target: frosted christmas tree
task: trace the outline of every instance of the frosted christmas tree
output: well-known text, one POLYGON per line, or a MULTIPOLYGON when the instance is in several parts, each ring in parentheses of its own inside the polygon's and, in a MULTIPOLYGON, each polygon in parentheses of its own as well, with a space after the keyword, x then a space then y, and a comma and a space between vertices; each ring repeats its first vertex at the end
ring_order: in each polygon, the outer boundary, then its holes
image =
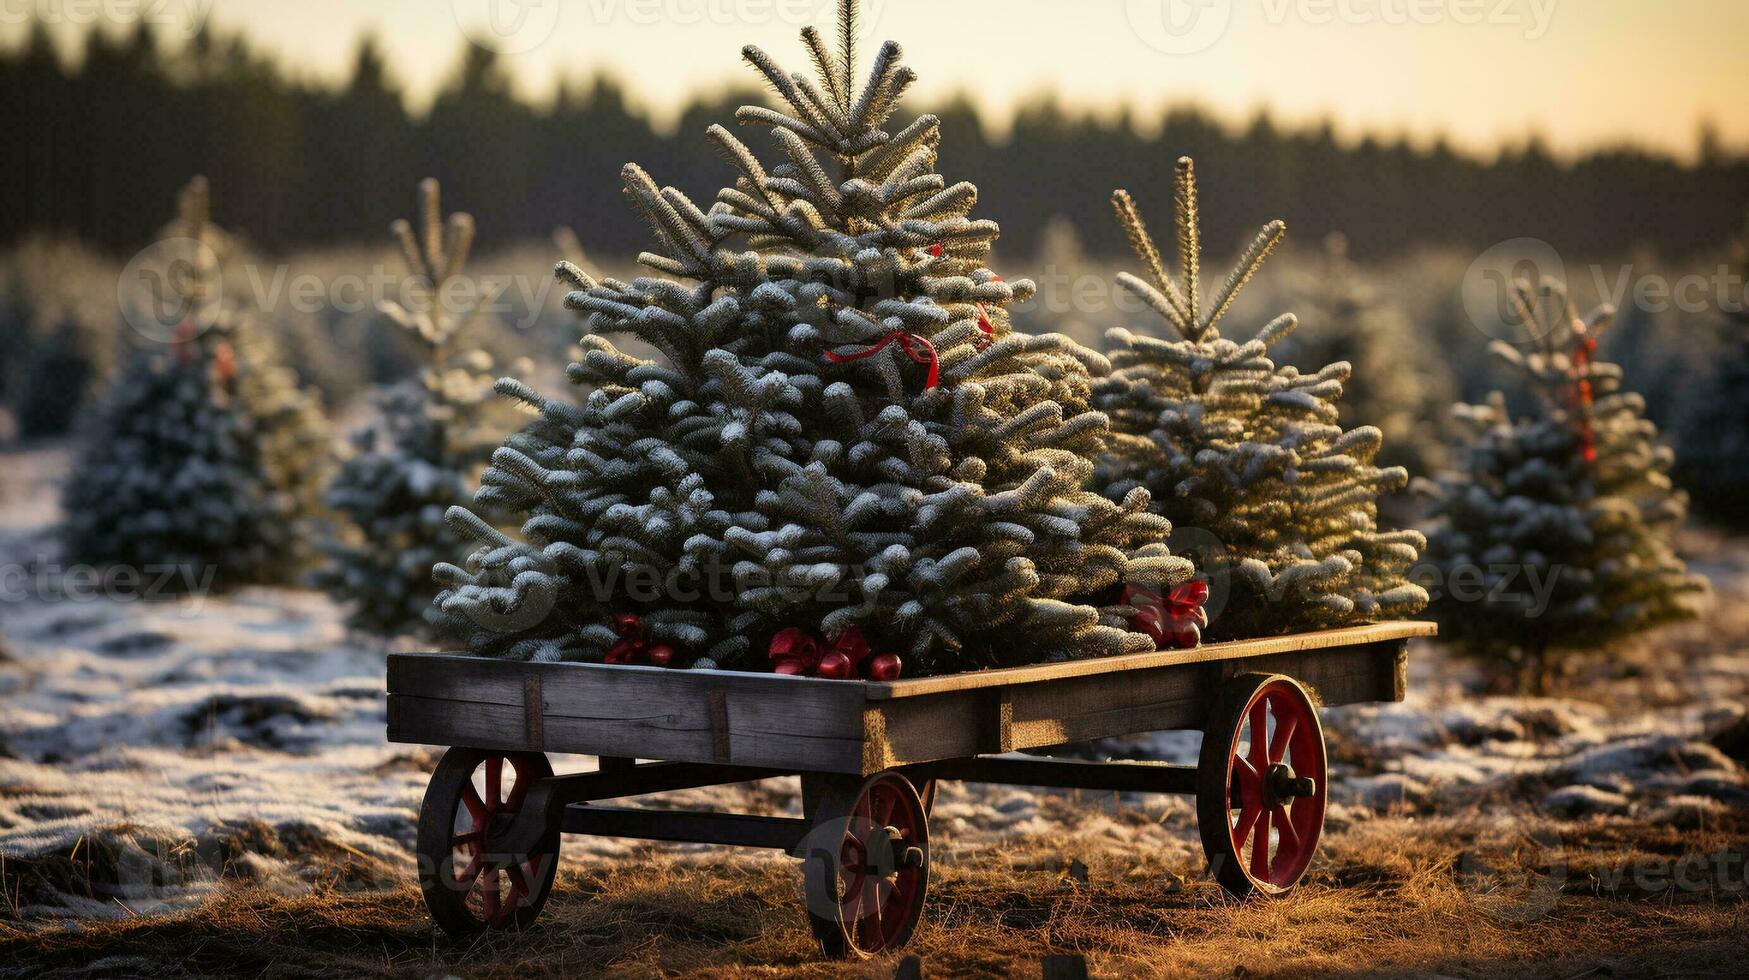
POLYGON ((278 366, 264 327, 222 296, 220 263, 232 244, 210 221, 206 180, 197 177, 180 193, 177 219, 169 228, 167 263, 157 279, 167 288, 164 307, 179 316, 169 349, 138 351, 113 385, 83 438, 64 492, 63 540, 70 560, 105 566, 181 566, 187 583, 209 580, 215 586, 293 581, 307 562, 308 525, 328 460, 326 424, 312 396, 298 389, 290 372, 278 366))
POLYGON ((1708 590, 1704 579, 1687 573, 1669 538, 1684 517, 1687 499, 1668 479, 1674 455, 1662 445, 1638 395, 1622 390, 1620 367, 1595 360, 1597 334, 1608 326, 1614 312, 1606 306, 1581 320, 1559 284, 1546 280, 1538 291, 1521 281, 1513 294, 1516 312, 1530 334, 1528 353, 1497 340, 1489 350, 1519 375, 1534 398, 1535 412, 1515 420, 1498 391, 1487 405, 1460 405, 1454 414, 1469 436, 1456 469, 1421 487, 1431 496, 1435 523, 1428 552, 1446 583, 1435 606, 1443 635, 1478 656, 1517 669, 1521 687, 1541 692, 1564 653, 1601 647, 1659 624, 1693 616, 1708 590))
POLYGON ((277 558, 272 549, 278 536, 266 482, 243 436, 247 425, 235 403, 218 396, 222 373, 236 370, 229 347, 203 345, 191 336, 177 341, 169 350, 136 351, 96 407, 63 491, 61 536, 67 560, 104 568, 131 567, 160 587, 182 589, 222 587, 269 577, 277 558))
POLYGON ((382 424, 356 436, 359 452, 344 462, 326 492, 325 504, 344 519, 344 527, 323 546, 331 561, 316 575, 316 584, 351 606, 350 625, 384 635, 424 631, 438 590, 430 572, 434 564, 465 553, 466 545, 445 520, 446 509, 467 499, 498 440, 514 428, 514 411, 493 396, 493 361, 487 353, 468 346, 462 336, 487 294, 464 281, 463 271, 474 236, 473 218, 461 212, 442 217, 438 183, 429 179, 419 185, 421 225, 417 236, 411 223, 398 219, 391 227, 411 276, 404 302, 383 301, 380 311, 419 345, 426 361, 416 380, 392 387, 381 400, 382 424))
POLYGON ((1404 578, 1425 542, 1418 533, 1377 529, 1377 498, 1407 484, 1403 468, 1374 466, 1383 437, 1376 427, 1342 428, 1337 403, 1352 368, 1339 361, 1310 374, 1271 361, 1269 349, 1296 328, 1291 313, 1274 318, 1251 339, 1240 343, 1222 336, 1219 325, 1235 298, 1286 234, 1281 221, 1267 224, 1242 252, 1237 265, 1209 298, 1202 293, 1200 260, 1202 248, 1193 164, 1187 157, 1176 165, 1178 277, 1173 279, 1127 191, 1115 192, 1113 204, 1149 279, 1121 273, 1117 282, 1167 322, 1176 337, 1154 337, 1119 328, 1107 334, 1116 370, 1095 388, 1094 405, 1113 420, 1112 450, 1100 463, 1095 484, 1114 501, 1144 489, 1185 540, 1196 538, 1198 568, 1216 588, 1209 636, 1222 639, 1320 628, 1404 616, 1424 606, 1427 593, 1404 578))
POLYGON ((482 544, 465 566, 439 565, 441 615, 479 654, 819 672, 921 673, 1151 649, 1154 643, 1090 598, 1127 581, 1165 589, 1192 571, 1161 544, 1168 529, 1141 488, 1112 502, 1084 489, 1108 421, 1089 407, 1091 376, 1109 365, 1064 337, 1013 332, 1005 307, 1034 293, 1030 280, 1007 281, 985 266, 998 226, 972 216, 977 190, 936 173, 940 121, 928 114, 898 128, 886 125, 914 77, 891 42, 875 52, 859 87, 853 3, 843 3, 836 52, 811 28, 802 37, 817 77, 785 73, 760 49, 743 52, 788 108, 742 107, 737 120, 767 135, 778 156, 769 165, 723 126, 707 136, 738 174, 707 211, 631 164, 622 171, 628 198, 654 231, 659 246, 639 259, 658 276, 598 281, 566 262, 558 269, 590 331, 568 378, 588 394, 576 408, 505 380, 499 390, 536 408, 541 419, 497 450, 476 501, 524 516, 519 540, 458 507, 451 520, 482 544), (651 359, 620 349, 609 336, 629 336, 657 352, 651 359))

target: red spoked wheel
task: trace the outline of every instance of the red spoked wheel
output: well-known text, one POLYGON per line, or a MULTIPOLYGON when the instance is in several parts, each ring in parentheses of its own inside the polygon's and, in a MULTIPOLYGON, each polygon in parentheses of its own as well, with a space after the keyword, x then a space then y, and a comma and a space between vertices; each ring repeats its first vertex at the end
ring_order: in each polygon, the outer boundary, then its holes
POLYGON ((890 770, 862 780, 852 777, 805 776, 823 783, 811 831, 798 850, 804 861, 804 895, 810 922, 824 952, 836 957, 864 957, 902 946, 909 939, 920 918, 925 903, 929 865, 929 842, 925 807, 912 783, 899 773, 890 770))
POLYGON ((1304 687, 1284 675, 1246 674, 1227 682, 1205 733, 1199 762, 1197 799, 1199 830, 1211 870, 1224 889, 1236 897, 1286 894, 1301 880, 1309 866, 1321 836, 1326 803, 1327 759, 1318 713, 1304 687))
POLYGON ((463 938, 487 929, 521 928, 535 920, 551 892, 559 855, 559 828, 554 824, 528 854, 503 854, 493 848, 494 835, 503 833, 521 809, 528 792, 538 781, 553 775, 546 756, 536 753, 504 753, 457 747, 447 751, 434 771, 421 808, 417 839, 420 882, 425 901, 437 924, 449 935, 463 938))

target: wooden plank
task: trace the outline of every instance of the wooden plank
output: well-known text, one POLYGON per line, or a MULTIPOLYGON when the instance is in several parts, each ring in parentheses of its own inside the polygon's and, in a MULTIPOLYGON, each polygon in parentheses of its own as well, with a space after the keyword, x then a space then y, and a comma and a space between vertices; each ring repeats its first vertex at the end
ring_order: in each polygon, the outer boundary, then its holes
POLYGON ((1196 767, 1151 761, 1095 761, 1015 756, 980 756, 925 764, 905 772, 915 782, 925 779, 944 779, 956 781, 1103 791, 1185 794, 1195 792, 1196 767))
POLYGON ((1401 621, 1202 645, 1188 650, 1175 650, 1082 659, 1054 663, 880 682, 867 682, 869 700, 910 697, 956 690, 1035 683, 1088 675, 1121 672, 1172 665, 1251 658, 1280 653, 1313 650, 1436 634, 1436 625, 1427 622, 1401 621))
POLYGON ((1429 623, 1390 623, 1196 648, 887 683, 836 681, 752 673, 566 663, 536 664, 444 655, 391 655, 389 662, 389 739, 396 741, 523 751, 549 751, 825 772, 868 773, 896 765, 1009 751, 1154 730, 1201 728, 1221 680, 1246 671, 1285 673, 1309 685, 1325 704, 1402 699, 1406 682, 1406 639, 1433 631, 1429 623))
POLYGON ((870 702, 869 712, 879 716, 878 724, 865 724, 864 771, 973 756, 990 751, 985 733, 1001 723, 995 714, 1005 706, 1008 712, 1009 749, 1026 749, 1150 731, 1203 728, 1222 683, 1241 672, 1283 673, 1305 684, 1320 703, 1330 705, 1390 699, 1396 687, 1398 653, 1405 641, 1398 639, 1329 650, 1281 652, 1235 661, 1181 664, 1036 682, 1005 688, 1005 697, 998 702, 980 690, 950 690, 922 696, 870 702))
POLYGON ((689 671, 578 664, 536 664, 436 655, 397 655, 390 658, 391 740, 523 750, 539 748, 554 751, 699 762, 861 772, 863 686, 859 683, 716 671, 689 671), (538 715, 529 693, 538 692, 538 715))
POLYGON ((598 836, 793 850, 809 832, 811 825, 806 819, 725 813, 594 806, 587 804, 577 804, 566 808, 562 824, 562 832, 598 836))

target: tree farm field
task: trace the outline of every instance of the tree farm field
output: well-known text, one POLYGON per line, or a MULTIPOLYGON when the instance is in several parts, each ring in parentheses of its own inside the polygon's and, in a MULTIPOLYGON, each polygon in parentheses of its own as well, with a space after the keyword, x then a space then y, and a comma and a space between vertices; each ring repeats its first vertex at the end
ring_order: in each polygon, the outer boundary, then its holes
POLYGON ((1749 241, 1748 6, 1734 0, 1450 2, 740 0, 25 3, 0 14, 0 973, 0 977, 1652 977, 1740 975, 1749 959, 1749 241))
MULTIPOLYGON (((783 856, 689 845, 569 838, 547 913, 526 931, 457 944, 435 935, 413 881, 408 835, 436 750, 385 743, 380 646, 346 633, 339 608, 316 593, 259 587, 209 599, 138 603, 107 597, 10 605, 0 679, 0 848, 6 855, 0 919, 0 975, 381 976, 891 976, 910 954, 928 975, 1037 975, 1045 956, 1083 955, 1093 976, 1230 975, 1684 976, 1705 974, 1747 951, 1744 859, 1749 847, 1749 733, 1740 704, 1749 694, 1749 545, 1723 534, 1689 532, 1681 550, 1713 583, 1718 602, 1702 621, 1674 627, 1620 659, 1582 664, 1557 698, 1493 694, 1436 643, 1413 645, 1408 701, 1325 711, 1333 767, 1328 831, 1306 883, 1287 899, 1235 904, 1206 876, 1190 803, 1182 798, 943 785, 932 819, 937 848, 927 918, 907 950, 855 964, 820 961, 800 908, 798 863, 783 856)), ((7 456, 4 542, 13 555, 40 547, 58 449, 7 456)), ((656 796, 647 806, 711 806, 753 813, 798 813, 794 780, 656 796)), ((1080 753, 1195 761, 1196 735, 1179 733, 1080 747, 1080 753)), ((562 756, 557 769, 590 769, 594 759, 562 756)))

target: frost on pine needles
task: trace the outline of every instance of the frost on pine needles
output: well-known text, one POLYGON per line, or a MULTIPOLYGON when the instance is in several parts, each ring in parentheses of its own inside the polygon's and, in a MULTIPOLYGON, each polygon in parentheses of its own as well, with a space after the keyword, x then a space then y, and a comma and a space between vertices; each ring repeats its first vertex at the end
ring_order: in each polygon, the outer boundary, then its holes
POLYGON ((1599 647, 1660 624, 1693 616, 1709 590, 1704 578, 1690 574, 1672 549, 1671 536, 1685 515, 1687 499, 1670 481, 1673 453, 1659 442, 1640 395, 1622 390, 1620 366, 1595 360, 1596 336, 1611 323, 1614 311, 1606 306, 1581 319, 1559 283, 1546 279, 1538 289, 1519 281, 1510 297, 1529 334, 1527 351, 1496 340, 1490 352, 1522 379, 1534 400, 1534 411, 1514 420, 1498 391, 1486 405, 1458 405, 1455 416, 1467 435, 1453 470, 1418 486, 1431 497, 1435 521, 1428 554, 1446 583, 1435 608, 1444 635, 1479 657, 1516 668, 1521 687, 1541 691, 1564 652, 1599 647))
POLYGON ((1108 420, 1090 408, 1091 374, 1107 370, 1105 359, 1061 336, 1015 333, 1003 308, 1034 293, 1030 280, 1006 281, 985 266, 998 226, 972 215, 977 189, 935 173, 940 122, 929 114, 897 127, 887 123, 914 77, 892 42, 877 50, 859 85, 850 2, 836 53, 810 28, 802 36, 817 77, 786 73, 756 47, 743 52, 787 108, 743 107, 736 117, 772 148, 766 160, 725 127, 711 126, 707 137, 737 174, 707 210, 630 164, 622 172, 628 199, 651 227, 659 245, 639 258, 657 276, 599 281, 567 262, 558 271, 589 330, 568 378, 586 393, 579 408, 505 380, 499 390, 536 408, 540 418, 497 450, 476 501, 524 516, 520 538, 501 534, 466 510, 451 511, 454 525, 481 543, 466 567, 439 565, 441 616, 480 652, 539 658, 595 658, 616 639, 609 616, 636 613, 651 640, 675 647, 677 661, 762 668, 772 633, 794 626, 831 638, 855 625, 875 647, 905 654, 909 674, 1153 648, 1088 598, 1124 580, 1165 587, 1189 576, 1190 564, 1165 552, 1166 521, 1150 512, 1145 489, 1112 502, 1085 490, 1108 420), (627 335, 659 353, 646 359, 614 344, 627 335))
POLYGON ((1176 169, 1177 277, 1171 276, 1129 193, 1116 191, 1113 206, 1143 267, 1143 277, 1121 272, 1117 282, 1167 323, 1175 336, 1159 337, 1119 328, 1107 334, 1115 370, 1096 385, 1094 406, 1112 418, 1112 446, 1095 473, 1096 485, 1113 501, 1144 488, 1181 535, 1188 528, 1199 540, 1198 567, 1224 596, 1207 636, 1220 639, 1311 629, 1408 615, 1427 603, 1426 592, 1405 578, 1425 541, 1414 531, 1379 531, 1376 499, 1408 482, 1403 468, 1374 466, 1383 438, 1376 427, 1341 428, 1337 405, 1351 366, 1339 361, 1310 374, 1271 361, 1269 349, 1296 328, 1295 317, 1284 313, 1243 343, 1222 337, 1219 324, 1238 294, 1286 234, 1282 221, 1269 222, 1244 249, 1234 269, 1206 296, 1200 266, 1202 244, 1193 167, 1188 157, 1176 169))

